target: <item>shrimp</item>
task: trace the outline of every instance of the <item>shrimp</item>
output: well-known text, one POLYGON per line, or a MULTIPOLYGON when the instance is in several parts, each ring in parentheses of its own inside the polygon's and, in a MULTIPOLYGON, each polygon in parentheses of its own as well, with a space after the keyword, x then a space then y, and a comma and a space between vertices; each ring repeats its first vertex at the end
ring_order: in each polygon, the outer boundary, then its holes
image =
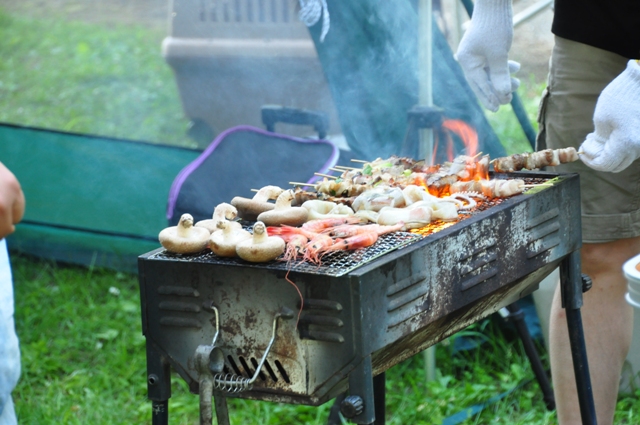
POLYGON ((346 250, 353 250, 367 247, 372 245, 376 242, 378 238, 378 234, 374 230, 369 232, 363 233, 343 239, 339 239, 333 244, 325 249, 323 253, 346 250))
POLYGON ((267 226, 267 233, 271 236, 279 236, 286 240, 285 238, 289 238, 293 236, 298 234, 306 236, 308 239, 312 239, 317 236, 318 233, 301 228, 283 225, 285 226, 267 226))
POLYGON ((305 260, 319 265, 321 256, 326 250, 328 248, 334 244, 334 239, 327 235, 318 234, 315 238, 309 241, 305 247, 304 250, 303 260, 305 260))
POLYGON ((307 222, 302 225, 302 229, 313 232, 318 233, 325 229, 336 226, 346 224, 354 224, 359 223, 360 219, 356 217, 350 216, 343 217, 325 219, 311 220, 307 222))
POLYGON ((284 260, 288 262, 294 261, 296 258, 304 252, 304 249, 309 240, 305 235, 299 234, 293 234, 287 242, 286 247, 284 254, 284 260))

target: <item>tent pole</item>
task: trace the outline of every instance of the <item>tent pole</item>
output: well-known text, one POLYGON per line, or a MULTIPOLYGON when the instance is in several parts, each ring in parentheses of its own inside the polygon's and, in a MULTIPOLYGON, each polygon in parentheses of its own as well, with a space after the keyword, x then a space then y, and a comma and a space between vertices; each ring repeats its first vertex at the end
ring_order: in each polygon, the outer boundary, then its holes
MULTIPOLYGON (((418 46, 419 74, 418 78, 419 84, 419 104, 425 106, 429 107, 433 106, 432 73, 432 0, 419 0, 418 9, 419 21, 418 36, 419 34, 418 46)), ((433 129, 428 128, 420 130, 419 157, 424 158, 426 163, 433 164, 433 129)), ((435 345, 428 348, 424 351, 425 368, 426 378, 427 382, 435 380, 436 375, 435 354, 435 345)))
MULTIPOLYGON (((432 0, 419 0, 418 7, 418 60, 419 64, 418 69, 419 94, 418 99, 420 105, 429 107, 433 106, 432 73, 432 0)), ((419 157, 425 159, 427 164, 431 164, 433 160, 432 156, 433 146, 433 129, 424 129, 420 131, 420 141, 418 149, 419 157)))

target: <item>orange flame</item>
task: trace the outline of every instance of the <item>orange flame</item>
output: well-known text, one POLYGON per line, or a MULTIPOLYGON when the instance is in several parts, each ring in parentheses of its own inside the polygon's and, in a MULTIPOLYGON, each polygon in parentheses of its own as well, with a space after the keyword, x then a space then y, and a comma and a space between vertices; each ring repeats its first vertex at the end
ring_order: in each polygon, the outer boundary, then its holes
POLYGON ((442 124, 442 128, 448 132, 446 132, 447 140, 447 155, 449 160, 453 160, 455 155, 454 156, 453 142, 451 138, 451 134, 457 135, 460 138, 466 149, 466 155, 473 156, 478 152, 479 143, 478 142, 478 134, 470 125, 459 119, 445 119, 442 124))

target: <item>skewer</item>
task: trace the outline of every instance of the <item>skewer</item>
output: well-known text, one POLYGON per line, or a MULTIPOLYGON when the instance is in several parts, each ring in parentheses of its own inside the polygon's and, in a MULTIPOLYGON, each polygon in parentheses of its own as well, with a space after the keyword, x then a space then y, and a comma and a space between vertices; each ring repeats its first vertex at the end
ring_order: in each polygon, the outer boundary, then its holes
POLYGON ((346 170, 361 170, 361 168, 352 167, 348 167, 336 165, 335 168, 339 168, 338 169, 343 171, 346 170))
POLYGON ((553 183, 540 183, 536 184, 525 184, 522 186, 526 188, 530 187, 547 186, 553 186, 553 183))
POLYGON ((315 187, 319 185, 317 184, 305 183, 297 182, 289 182, 290 185, 299 186, 306 186, 315 187))
POLYGON ((474 159, 480 156, 480 154, 481 156, 483 152, 481 151, 479 152, 475 155, 471 157, 474 159))
POLYGON ((584 154, 584 151, 577 151, 578 156, 579 155, 584 154))
POLYGON ((336 179, 340 177, 338 176, 330 175, 316 172, 316 173, 313 174, 315 175, 332 179, 336 179))
POLYGON ((342 173, 346 170, 335 168, 336 167, 332 167, 328 169, 332 171, 337 171, 342 173))
POLYGON ((361 160, 355 159, 351 159, 352 162, 361 163, 369 163, 370 161, 361 160))

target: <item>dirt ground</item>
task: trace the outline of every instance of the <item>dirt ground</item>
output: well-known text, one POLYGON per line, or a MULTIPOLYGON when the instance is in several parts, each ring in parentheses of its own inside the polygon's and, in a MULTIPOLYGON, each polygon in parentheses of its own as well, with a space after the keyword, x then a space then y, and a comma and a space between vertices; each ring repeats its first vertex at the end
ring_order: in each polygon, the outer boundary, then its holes
MULTIPOLYGON (((90 22, 113 23, 140 24, 162 29, 169 33, 169 21, 171 0, 9 0, 0 0, 0 7, 7 11, 32 16, 49 16, 57 14, 68 19, 90 22)), ((521 76, 534 74, 536 81, 544 81, 548 70, 548 60, 553 40, 550 30, 553 13, 549 7, 544 11, 517 27, 515 31, 511 57, 522 64, 521 76)), ((447 33, 454 24, 456 20, 452 18, 457 0, 440 0, 446 16, 447 33)), ((514 16, 540 0, 514 0, 514 16)), ((467 17, 463 9, 458 8, 457 14, 463 18, 467 17)), ((455 35, 450 35, 451 43, 455 44, 455 35)))

